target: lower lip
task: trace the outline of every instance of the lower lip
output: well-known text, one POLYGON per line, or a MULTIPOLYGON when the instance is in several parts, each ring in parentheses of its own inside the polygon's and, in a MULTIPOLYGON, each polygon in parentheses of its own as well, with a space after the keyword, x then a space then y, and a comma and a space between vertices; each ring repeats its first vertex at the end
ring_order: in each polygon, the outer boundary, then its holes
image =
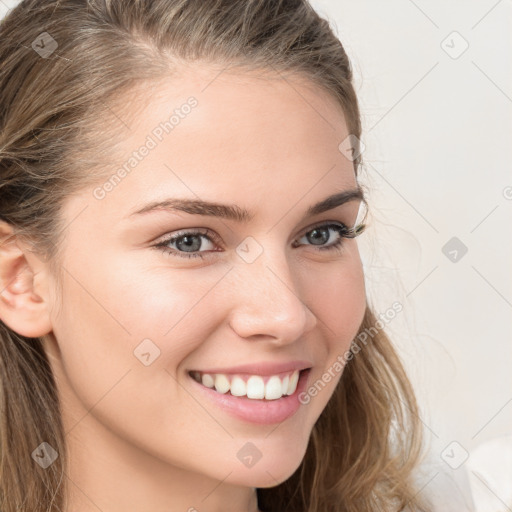
POLYGON ((238 418, 252 423, 269 425, 282 422, 296 413, 301 404, 298 399, 299 394, 306 388, 308 378, 311 368, 300 372, 299 378, 295 392, 291 395, 286 395, 278 399, 273 400, 255 399, 250 399, 245 396, 241 397, 232 396, 230 393, 222 394, 201 384, 187 374, 191 380, 197 387, 207 397, 230 414, 238 418))

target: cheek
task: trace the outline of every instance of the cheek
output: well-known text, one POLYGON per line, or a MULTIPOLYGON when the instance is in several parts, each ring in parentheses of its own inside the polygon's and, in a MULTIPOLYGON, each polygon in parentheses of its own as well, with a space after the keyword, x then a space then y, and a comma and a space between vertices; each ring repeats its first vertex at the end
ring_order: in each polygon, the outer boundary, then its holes
POLYGON ((152 337, 169 339, 184 330, 184 326, 193 326, 198 327, 197 319, 201 318, 197 309, 211 300, 209 294, 226 272, 225 268, 212 269, 207 267, 197 268, 183 264, 182 269, 170 260, 168 264, 163 256, 160 260, 156 252, 149 252, 116 260, 115 272, 98 280, 94 285, 101 292, 102 300, 110 305, 110 312, 126 329, 134 340, 152 337), (102 284, 103 279, 107 280, 102 284))
POLYGON ((114 265, 97 265, 95 272, 80 272, 80 265, 68 266, 70 273, 64 277, 62 307, 58 315, 53 319, 54 333, 60 348, 60 366, 57 372, 62 374, 66 387, 76 395, 88 410, 122 378, 134 382, 140 380, 130 396, 139 396, 142 402, 144 393, 150 392, 152 386, 159 390, 163 384, 166 393, 173 390, 167 381, 176 376, 176 369, 184 359, 207 339, 216 325, 216 317, 207 293, 220 278, 212 275, 209 279, 191 279, 186 271, 160 272, 158 268, 150 271, 142 267, 136 268, 128 262, 114 265), (101 270, 116 268, 115 272, 101 270))
POLYGON ((59 346, 60 356, 55 372, 64 400, 69 400, 70 409, 75 415, 80 413, 77 409, 77 396, 87 411, 130 370, 135 360, 133 353, 135 339, 116 309, 115 304, 109 302, 95 282, 92 276, 85 276, 71 270, 73 278, 67 274, 63 284, 62 306, 56 318, 52 319, 54 335, 59 346))
MULTIPOLYGON (((54 333, 60 348, 60 360, 54 371, 64 410, 63 420, 66 432, 80 425, 74 432, 79 436, 86 431, 93 431, 97 422, 134 445, 158 456, 164 453, 180 461, 189 460, 189 447, 194 445, 206 421, 205 412, 182 388, 175 378, 176 367, 189 352, 206 337, 203 324, 198 324, 196 315, 204 313, 203 307, 192 308, 205 291, 198 290, 190 297, 178 296, 161 284, 145 282, 147 287, 156 293, 139 294, 133 278, 130 283, 111 278, 103 288, 92 276, 86 281, 76 276, 82 283, 87 281, 87 292, 69 275, 63 285, 63 306, 54 323, 54 333)), ((208 455, 208 446, 203 446, 203 452, 208 455)), ((219 425, 211 424, 213 430, 219 425)))
POLYGON ((329 340, 329 351, 343 352, 349 347, 352 340, 356 335, 363 319, 366 306, 366 295, 363 268, 356 248, 345 259, 336 264, 331 265, 329 269, 316 273, 314 282, 310 283, 311 292, 307 295, 310 306, 319 320, 318 328, 324 332, 326 340, 329 340))
POLYGON ((363 269, 357 250, 340 263, 334 272, 332 268, 325 272, 317 272, 315 283, 310 285, 312 292, 308 296, 309 303, 315 305, 314 313, 318 320, 318 328, 323 334, 324 343, 318 346, 318 352, 322 351, 322 355, 318 354, 322 364, 310 377, 307 388, 301 398, 302 403, 314 412, 312 417, 316 421, 332 396, 344 370, 347 353, 353 340, 357 335, 360 326, 363 320, 366 307, 366 295, 363 269))

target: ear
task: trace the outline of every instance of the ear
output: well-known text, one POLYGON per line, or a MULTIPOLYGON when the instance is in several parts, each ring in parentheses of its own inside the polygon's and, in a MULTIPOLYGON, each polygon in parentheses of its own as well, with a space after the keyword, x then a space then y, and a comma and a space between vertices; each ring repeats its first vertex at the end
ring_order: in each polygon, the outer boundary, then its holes
POLYGON ((16 237, 10 224, 0 220, 0 319, 12 330, 23 336, 35 338, 51 332, 52 326, 50 319, 46 277, 45 269, 41 261, 26 247, 16 237), (33 278, 37 275, 38 279, 33 278))

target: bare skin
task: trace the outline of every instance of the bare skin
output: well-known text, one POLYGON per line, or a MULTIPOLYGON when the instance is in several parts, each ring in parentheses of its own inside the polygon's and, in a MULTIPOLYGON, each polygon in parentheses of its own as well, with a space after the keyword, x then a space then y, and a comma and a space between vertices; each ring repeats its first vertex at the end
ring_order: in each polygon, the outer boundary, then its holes
MULTIPOLYGON (((354 225, 360 201, 351 201, 332 210, 303 219, 308 207, 331 195, 357 186, 352 163, 337 147, 349 135, 342 111, 332 98, 316 87, 276 76, 272 79, 190 68, 178 78, 159 85, 157 94, 133 120, 122 145, 126 158, 146 141, 149 133, 192 95, 198 103, 126 176, 99 199, 90 188, 66 201, 62 213, 69 224, 63 244, 63 293, 60 297, 45 262, 18 241, 2 248, 0 317, 12 329, 25 336, 43 336, 63 405, 63 418, 69 450, 69 512, 221 512, 259 512, 255 488, 275 486, 289 478, 302 462, 313 427, 335 389, 342 372, 338 372, 310 402, 280 424, 258 425, 234 417, 197 392, 188 370, 260 362, 307 360, 312 366, 309 383, 317 381, 349 347, 362 320, 365 308, 364 276, 356 239, 343 239, 341 250, 318 250, 310 231, 328 223, 354 225), (163 210, 128 216, 152 201, 178 197, 236 204, 255 213, 248 223, 163 210), (182 258, 184 244, 168 244, 174 255, 152 247, 173 233, 206 228, 218 238, 200 236, 191 240, 204 257, 182 258), (242 464, 236 454, 249 441, 260 450, 262 457, 252 468, 242 464), (160 350, 158 357, 147 366, 133 353, 145 338, 160 350), (235 249, 250 236, 262 251, 251 264, 241 258, 235 249)), ((318 242, 320 248, 334 244, 341 235, 331 228, 318 242)), ((0 235, 9 234, 9 225, 1 223, 0 235)))

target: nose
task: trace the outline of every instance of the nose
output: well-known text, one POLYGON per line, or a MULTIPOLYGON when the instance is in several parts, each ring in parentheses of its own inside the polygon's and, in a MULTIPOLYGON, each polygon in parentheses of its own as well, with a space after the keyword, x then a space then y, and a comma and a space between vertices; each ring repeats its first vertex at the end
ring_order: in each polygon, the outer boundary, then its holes
MULTIPOLYGON (((271 257, 266 250, 252 264, 242 263, 237 271, 237 281, 233 285, 236 292, 233 296, 238 306, 234 307, 229 322, 232 328, 240 337, 253 340, 266 339, 275 345, 283 345, 292 343, 297 340, 315 327, 317 322, 316 317, 300 296, 300 292, 287 264, 283 263, 275 264, 279 257, 271 257)), ((284 257, 280 257, 279 262, 283 261, 284 257)))

